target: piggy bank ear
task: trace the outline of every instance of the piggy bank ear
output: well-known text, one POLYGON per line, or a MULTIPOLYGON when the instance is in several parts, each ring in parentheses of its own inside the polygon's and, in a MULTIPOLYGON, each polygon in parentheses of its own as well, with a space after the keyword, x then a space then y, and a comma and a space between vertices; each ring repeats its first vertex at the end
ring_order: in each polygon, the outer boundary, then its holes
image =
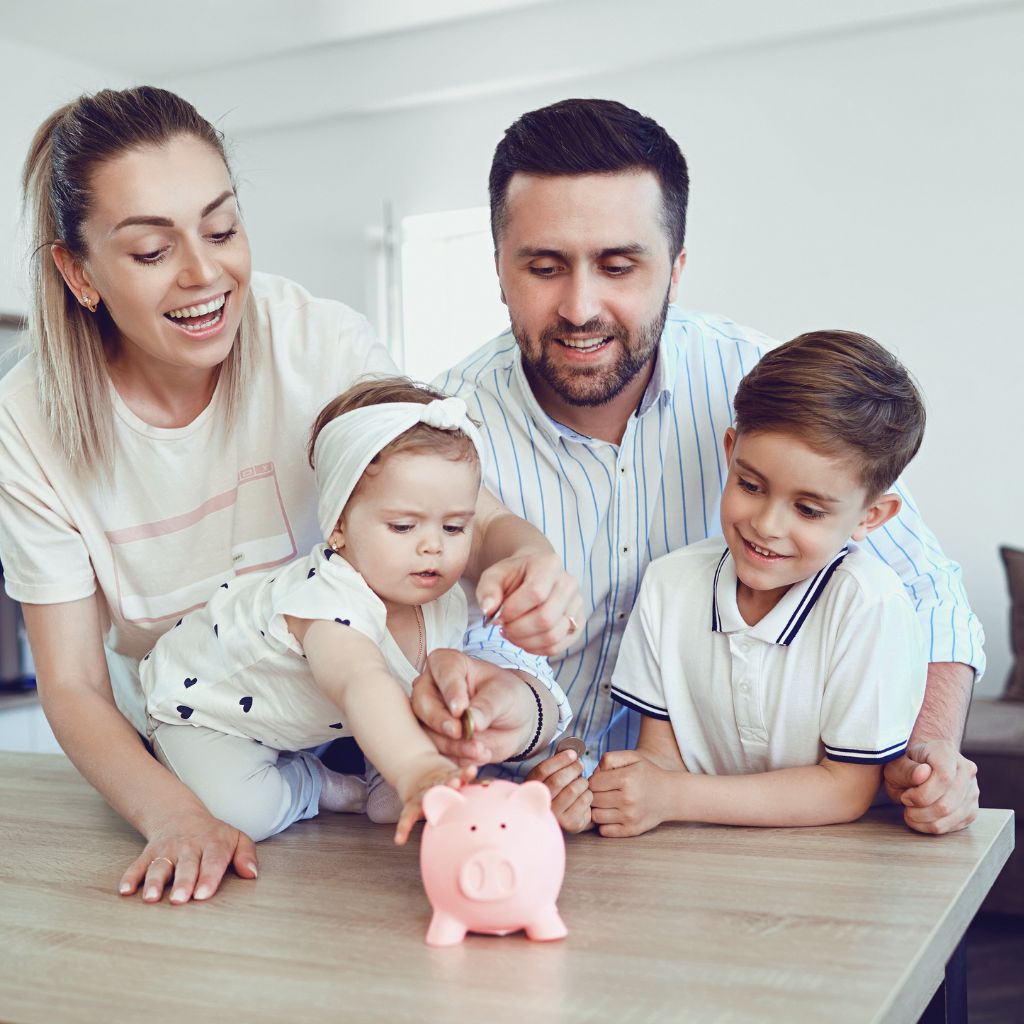
POLYGON ((465 799, 460 792, 448 786, 439 785, 431 788, 423 796, 423 809, 427 822, 433 824, 437 823, 449 809, 465 802, 465 799))
POLYGON ((542 815, 547 813, 551 806, 551 795, 546 785, 538 781, 529 781, 515 787, 515 792, 509 795, 511 800, 528 808, 532 813, 542 815))

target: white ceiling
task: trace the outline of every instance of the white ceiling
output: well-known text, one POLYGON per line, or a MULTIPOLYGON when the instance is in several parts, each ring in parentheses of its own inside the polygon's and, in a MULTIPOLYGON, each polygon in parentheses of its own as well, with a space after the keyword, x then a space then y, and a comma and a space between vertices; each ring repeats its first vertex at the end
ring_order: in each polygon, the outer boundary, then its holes
POLYGON ((6 41, 24 43, 81 62, 147 80, 199 71, 215 72, 217 68, 261 58, 479 17, 539 4, 543 0, 177 0, 172 4, 158 4, 135 0, 43 0, 3 4, 1 34, 6 41))

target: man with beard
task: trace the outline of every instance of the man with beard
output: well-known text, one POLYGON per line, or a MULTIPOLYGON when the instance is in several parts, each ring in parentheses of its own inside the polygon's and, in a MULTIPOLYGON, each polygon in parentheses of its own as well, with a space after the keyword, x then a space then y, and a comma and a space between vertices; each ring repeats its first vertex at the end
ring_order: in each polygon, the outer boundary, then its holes
MULTIPOLYGON (((658 124, 621 104, 603 100, 567 100, 525 115, 509 128, 495 153, 490 176, 491 217, 498 277, 512 327, 437 380, 438 388, 466 399, 472 416, 483 423, 492 456, 485 481, 507 506, 543 530, 581 586, 587 608, 581 622, 570 621, 575 641, 552 664, 585 748, 538 759, 543 709, 504 683, 473 677, 469 660, 454 652, 438 652, 414 688, 413 705, 443 752, 478 761, 521 742, 518 773, 548 783, 558 819, 571 832, 589 818, 590 793, 585 776, 606 751, 634 747, 638 733, 637 717, 611 701, 609 687, 622 633, 647 564, 662 554, 715 533, 726 466, 718 442, 732 421, 732 395, 771 340, 721 318, 686 311, 674 305, 683 268, 688 171, 680 149, 658 124), (477 730, 471 739, 456 720, 468 705, 477 730)), ((975 766, 958 752, 975 673, 983 670, 982 631, 959 581, 959 567, 945 557, 902 487, 901 516, 871 538, 870 548, 900 575, 915 605, 932 652, 926 697, 906 754, 885 767, 889 797, 905 806, 906 824, 922 832, 941 833, 967 827, 979 807, 975 766)), ((501 650, 500 614, 471 631, 469 646, 501 650)), ((557 627, 537 613, 538 637, 557 627)), ((515 650, 506 649, 509 666, 518 664, 515 650)), ((561 725, 571 716, 562 706, 561 725)))

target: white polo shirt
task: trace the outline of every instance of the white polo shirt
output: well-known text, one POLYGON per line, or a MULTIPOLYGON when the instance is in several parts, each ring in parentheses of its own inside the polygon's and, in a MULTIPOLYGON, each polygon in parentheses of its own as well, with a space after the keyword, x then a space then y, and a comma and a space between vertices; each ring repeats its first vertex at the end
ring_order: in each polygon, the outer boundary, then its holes
POLYGON ((776 607, 754 626, 746 625, 737 605, 737 578, 733 560, 721 536, 695 543, 654 561, 647 570, 625 633, 613 677, 612 698, 645 715, 670 721, 686 767, 692 772, 711 774, 747 774, 818 763, 822 759, 880 765, 903 754, 923 699, 927 669, 927 649, 912 606, 893 570, 855 545, 843 549, 815 577, 792 586, 776 607))

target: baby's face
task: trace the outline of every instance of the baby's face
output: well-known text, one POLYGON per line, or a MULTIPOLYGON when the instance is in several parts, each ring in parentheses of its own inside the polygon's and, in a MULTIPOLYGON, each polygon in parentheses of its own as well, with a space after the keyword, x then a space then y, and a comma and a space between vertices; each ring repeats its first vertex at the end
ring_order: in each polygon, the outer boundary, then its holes
POLYGON ((769 432, 736 435, 731 427, 724 443, 729 464, 721 507, 722 531, 733 557, 741 586, 756 591, 774 591, 779 598, 792 584, 812 577, 851 539, 862 540, 873 523, 871 508, 859 476, 849 462, 823 455, 789 434, 769 432))
POLYGON ((474 515, 480 483, 479 465, 475 462, 455 461, 427 452, 406 452, 392 455, 367 471, 345 509, 338 532, 332 537, 340 553, 363 577, 368 586, 386 602, 404 605, 419 605, 435 599, 451 588, 461 577, 469 557, 474 515))

